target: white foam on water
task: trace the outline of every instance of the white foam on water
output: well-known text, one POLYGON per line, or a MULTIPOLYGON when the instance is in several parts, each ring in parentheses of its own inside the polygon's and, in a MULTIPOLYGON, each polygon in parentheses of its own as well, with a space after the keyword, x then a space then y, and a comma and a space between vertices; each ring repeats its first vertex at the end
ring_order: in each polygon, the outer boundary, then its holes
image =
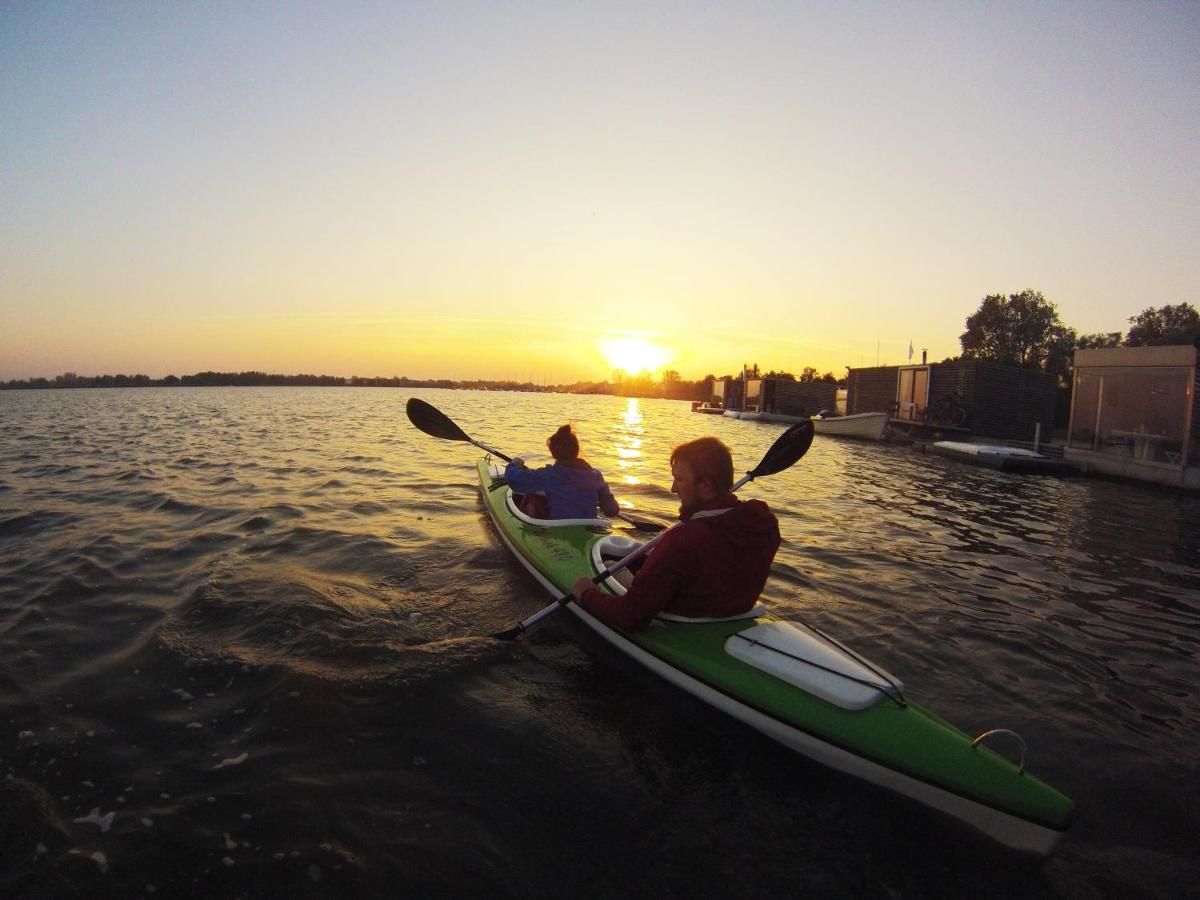
POLYGON ((98 806, 92 809, 88 815, 74 819, 74 823, 79 824, 95 824, 99 826, 101 832, 107 832, 110 828, 115 816, 114 810, 102 815, 98 806))
POLYGON ((245 761, 248 757, 248 753, 244 752, 243 753, 235 757, 225 759, 214 767, 214 770, 220 769, 228 766, 239 765, 245 761))

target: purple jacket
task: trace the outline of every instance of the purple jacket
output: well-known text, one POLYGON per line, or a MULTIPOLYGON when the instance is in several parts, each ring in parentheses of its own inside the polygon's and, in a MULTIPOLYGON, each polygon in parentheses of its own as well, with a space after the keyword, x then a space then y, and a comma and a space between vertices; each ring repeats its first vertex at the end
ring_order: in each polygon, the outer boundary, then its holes
POLYGON ((536 470, 511 464, 506 467, 505 478, 512 490, 518 493, 544 492, 552 519, 597 518, 597 504, 607 516, 615 516, 620 511, 617 502, 599 470, 593 469, 585 463, 577 465, 558 462, 536 470))

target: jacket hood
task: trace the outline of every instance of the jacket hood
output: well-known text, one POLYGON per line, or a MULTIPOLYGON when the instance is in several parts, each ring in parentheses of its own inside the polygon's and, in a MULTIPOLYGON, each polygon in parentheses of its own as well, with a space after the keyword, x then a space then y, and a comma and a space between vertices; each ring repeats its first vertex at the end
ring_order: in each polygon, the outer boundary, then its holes
POLYGON ((680 518, 685 521, 717 525, 724 531, 734 531, 746 534, 750 539, 758 539, 762 534, 778 533, 778 521, 765 502, 756 499, 742 500, 731 494, 727 494, 700 505, 696 510, 681 513, 680 518))

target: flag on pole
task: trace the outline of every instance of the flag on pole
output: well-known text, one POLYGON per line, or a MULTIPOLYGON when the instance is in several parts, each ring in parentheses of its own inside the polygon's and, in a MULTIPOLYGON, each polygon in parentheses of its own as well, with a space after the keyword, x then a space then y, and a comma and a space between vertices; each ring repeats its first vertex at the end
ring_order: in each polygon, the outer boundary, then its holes
POLYGON ((910 338, 910 340, 908 347, 907 356, 908 360, 911 361, 913 354, 913 346, 910 338))

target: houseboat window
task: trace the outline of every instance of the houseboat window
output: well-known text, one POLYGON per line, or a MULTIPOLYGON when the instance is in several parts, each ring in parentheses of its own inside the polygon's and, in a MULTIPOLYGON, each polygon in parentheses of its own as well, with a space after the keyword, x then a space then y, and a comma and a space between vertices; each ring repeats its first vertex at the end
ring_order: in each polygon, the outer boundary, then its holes
POLYGON ((1158 368, 1096 368, 1080 371, 1077 381, 1073 424, 1070 438, 1072 446, 1142 461, 1180 464, 1188 412, 1191 372, 1188 368, 1162 367, 1158 368))

